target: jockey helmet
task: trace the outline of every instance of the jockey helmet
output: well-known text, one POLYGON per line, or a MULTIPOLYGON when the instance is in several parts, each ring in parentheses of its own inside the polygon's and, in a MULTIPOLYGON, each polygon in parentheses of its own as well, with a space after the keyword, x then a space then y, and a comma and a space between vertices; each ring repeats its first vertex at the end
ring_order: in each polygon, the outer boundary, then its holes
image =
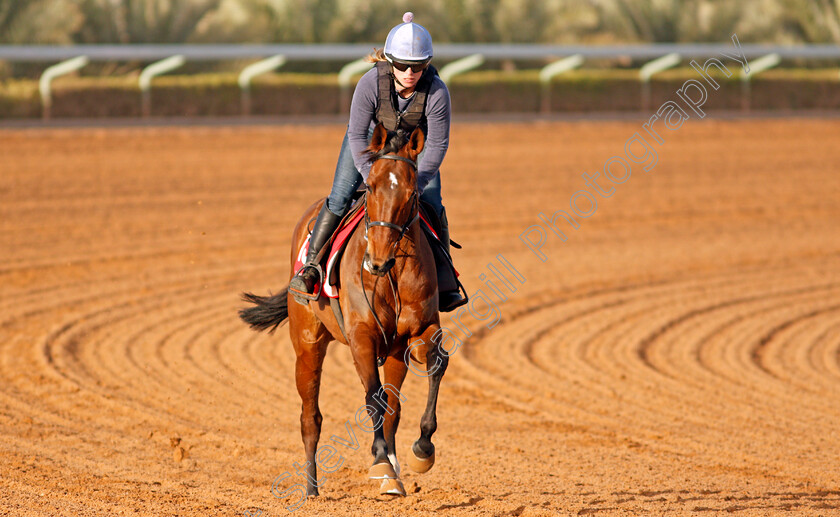
POLYGON ((385 55, 388 61, 394 61, 414 63, 428 61, 433 57, 432 40, 428 31, 422 26, 413 22, 413 13, 408 12, 403 15, 403 23, 392 28, 386 39, 384 50, 385 55))

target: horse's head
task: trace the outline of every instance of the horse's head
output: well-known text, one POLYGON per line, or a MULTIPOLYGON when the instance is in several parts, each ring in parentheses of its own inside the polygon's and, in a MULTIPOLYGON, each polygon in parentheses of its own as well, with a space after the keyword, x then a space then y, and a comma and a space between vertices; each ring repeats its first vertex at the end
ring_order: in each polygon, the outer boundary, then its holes
POLYGON ((417 219, 419 206, 419 194, 417 190, 417 157, 424 147, 424 135, 420 129, 415 129, 407 140, 401 133, 389 132, 380 123, 375 129, 368 149, 373 161, 367 181, 368 189, 366 204, 365 229, 367 241, 367 248, 364 256, 365 266, 371 273, 381 276, 387 274, 395 262, 395 256, 398 244, 409 227, 417 219))

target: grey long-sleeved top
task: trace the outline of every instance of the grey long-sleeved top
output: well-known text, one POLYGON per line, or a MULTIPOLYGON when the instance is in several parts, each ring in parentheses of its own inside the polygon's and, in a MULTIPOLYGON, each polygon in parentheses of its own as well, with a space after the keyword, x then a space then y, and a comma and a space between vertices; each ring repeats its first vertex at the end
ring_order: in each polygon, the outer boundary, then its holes
MULTIPOLYGON (((439 173, 439 169, 448 148, 451 117, 450 97, 447 87, 439 77, 435 75, 426 100, 425 110, 427 129, 423 156, 418 165, 418 190, 422 192, 431 179, 439 173)), ((348 131, 348 138, 356 167, 366 182, 371 164, 363 154, 369 143, 368 138, 369 130, 375 126, 375 116, 379 103, 377 69, 375 66, 361 78, 356 87, 352 100, 348 131)), ((416 96, 412 94, 407 100, 397 95, 398 109, 404 111, 416 96)))

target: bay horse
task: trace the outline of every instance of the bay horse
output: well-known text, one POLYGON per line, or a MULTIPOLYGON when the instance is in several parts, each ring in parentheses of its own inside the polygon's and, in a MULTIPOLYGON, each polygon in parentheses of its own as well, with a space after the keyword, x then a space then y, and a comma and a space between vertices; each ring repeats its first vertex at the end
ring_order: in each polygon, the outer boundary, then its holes
MULTIPOLYGON (((415 129, 408 139, 401 133, 388 132, 382 125, 376 125, 367 152, 373 161, 367 183, 365 222, 353 231, 342 257, 338 295, 344 316, 344 333, 328 301, 322 297, 305 305, 294 302, 287 286, 276 295, 265 297, 244 293, 243 299, 256 305, 240 311, 241 318, 256 330, 273 330, 288 319, 291 339, 296 355, 295 377, 298 392, 302 401, 301 430, 307 463, 306 496, 318 496, 316 457, 322 422, 318 399, 323 363, 329 342, 336 341, 349 345, 355 367, 364 388, 366 409, 373 431, 371 479, 381 479, 380 494, 406 495, 399 477, 395 437, 400 418, 400 389, 407 374, 410 359, 427 366, 428 396, 420 427, 420 437, 413 443, 408 463, 413 471, 427 472, 435 462, 435 449, 431 438, 437 427, 436 409, 440 383, 448 363, 448 356, 442 348, 433 344, 441 340, 436 270, 432 250, 419 220, 419 194, 417 190, 417 157, 425 145, 422 130, 415 129), (384 390, 378 367, 383 366, 384 390)), ((291 254, 292 276, 298 252, 308 234, 308 227, 325 201, 320 200, 308 208, 294 229, 291 254)))

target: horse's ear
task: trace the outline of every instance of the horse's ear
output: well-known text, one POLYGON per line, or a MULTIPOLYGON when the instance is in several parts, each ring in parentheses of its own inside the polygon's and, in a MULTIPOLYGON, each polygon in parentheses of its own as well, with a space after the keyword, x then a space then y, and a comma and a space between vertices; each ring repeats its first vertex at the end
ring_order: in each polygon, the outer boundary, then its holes
POLYGON ((368 151, 375 154, 380 152, 384 147, 386 143, 388 135, 387 136, 387 131, 383 125, 380 123, 376 125, 371 138, 370 145, 368 148, 368 151))
POLYGON ((418 126, 412 133, 410 137, 408 145, 408 149, 409 155, 412 160, 416 160, 417 157, 423 149, 425 141, 425 137, 422 130, 418 126))

